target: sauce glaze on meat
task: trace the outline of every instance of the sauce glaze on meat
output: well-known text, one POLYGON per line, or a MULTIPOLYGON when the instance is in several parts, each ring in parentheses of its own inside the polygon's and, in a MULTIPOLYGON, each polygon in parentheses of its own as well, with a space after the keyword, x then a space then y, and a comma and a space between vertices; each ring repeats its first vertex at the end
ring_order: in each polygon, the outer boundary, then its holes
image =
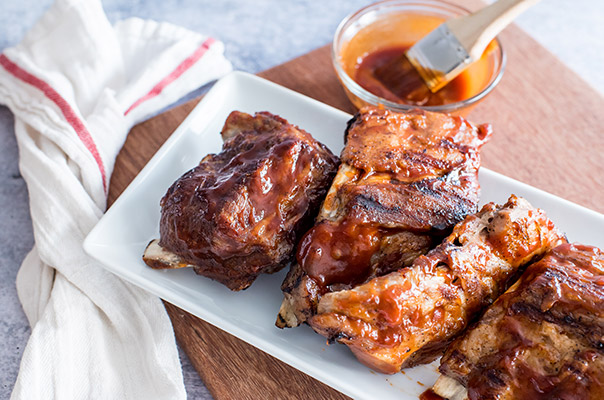
POLYGON ((490 125, 475 126, 463 118, 418 110, 402 113, 377 108, 367 107, 360 110, 350 122, 346 131, 346 144, 341 156, 342 163, 324 202, 314 227, 304 235, 298 247, 297 261, 282 286, 285 298, 276 325, 282 327, 293 327, 307 320, 316 310, 316 305, 321 294, 349 288, 411 264, 416 257, 425 253, 445 236, 453 226, 467 215, 476 212, 479 195, 478 171, 480 164, 479 148, 490 139, 490 125))
POLYGON ((327 293, 319 301, 317 313, 308 322, 314 330, 330 339, 346 344, 361 362, 380 372, 395 373, 401 369, 434 360, 454 337, 461 333, 483 308, 495 300, 505 289, 522 266, 565 240, 563 236, 542 211, 534 208, 525 200, 512 196, 505 205, 497 206, 492 203, 485 205, 478 214, 466 217, 441 244, 424 256, 420 256, 411 266, 371 280, 350 290, 327 293))
POLYGON ((460 117, 417 111, 409 113, 399 113, 378 109, 362 109, 350 123, 346 135, 346 144, 340 160, 354 171, 352 179, 343 183, 336 181, 317 223, 305 236, 299 248, 297 260, 306 273, 321 285, 343 284, 354 285, 365 281, 372 275, 382 274, 401 266, 393 256, 385 260, 372 259, 387 238, 403 231, 434 233, 447 230, 469 213, 475 213, 479 195, 477 175, 480 163, 478 150, 488 139, 490 132, 487 126, 476 127, 460 117), (335 215, 326 215, 331 202, 337 202, 335 215))
POLYGON ((604 253, 598 248, 577 244, 564 244, 555 248, 539 261, 529 266, 519 280, 491 306, 476 324, 448 348, 441 361, 440 371, 445 376, 438 379, 435 389, 448 395, 451 387, 460 393, 459 398, 476 400, 539 399, 566 399, 583 400, 604 398, 604 253))
POLYGON ((158 244, 162 249, 178 256, 179 263, 167 265, 158 257, 144 257, 147 264, 156 268, 192 266, 197 273, 219 281, 233 290, 246 289, 260 273, 278 271, 291 261, 294 247, 301 233, 308 229, 335 174, 338 160, 327 148, 315 140, 310 134, 267 112, 258 113, 254 116, 235 111, 229 115, 221 132, 224 142, 222 152, 205 157, 198 166, 187 172, 170 187, 161 201, 160 240, 158 244))

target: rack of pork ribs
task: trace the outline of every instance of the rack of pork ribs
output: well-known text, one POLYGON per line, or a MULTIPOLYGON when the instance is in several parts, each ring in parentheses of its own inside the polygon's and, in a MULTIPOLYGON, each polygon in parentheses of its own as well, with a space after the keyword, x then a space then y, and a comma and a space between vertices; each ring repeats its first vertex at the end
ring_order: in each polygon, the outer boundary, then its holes
POLYGON ((479 198, 478 172, 480 165, 480 147, 490 139, 491 130, 489 125, 475 126, 463 118, 418 110, 405 113, 399 113, 377 108, 362 108, 349 123, 345 133, 345 146, 341 155, 341 164, 313 227, 304 236, 298 246, 297 261, 290 270, 282 286, 284 297, 276 324, 280 327, 294 327, 304 322, 308 323, 316 313, 321 297, 347 289, 411 265, 416 258, 435 246, 449 233, 454 225, 476 211, 479 198))
POLYGON ((146 248, 143 259, 151 268, 172 268, 193 267, 196 273, 218 281, 233 290, 244 290, 262 273, 272 273, 286 266, 292 260, 295 246, 301 234, 310 227, 337 169, 338 159, 323 145, 317 141, 307 132, 268 112, 257 112, 254 116, 234 110, 228 117, 221 132, 223 145, 221 153, 208 155, 194 168, 175 181, 161 200, 160 239, 153 240, 146 248))
POLYGON ((345 344, 361 362, 380 372, 395 373, 404 368, 433 361, 469 324, 513 282, 523 267, 566 239, 541 210, 533 208, 527 201, 512 195, 504 205, 487 204, 476 214, 479 192, 477 172, 480 164, 479 149, 491 135, 488 126, 475 127, 463 118, 418 111, 402 114, 374 108, 361 110, 349 124, 339 169, 314 226, 302 239, 298 247, 297 262, 290 270, 282 286, 284 298, 276 323, 278 327, 292 327, 305 323, 330 340, 345 344))
POLYGON ((549 252, 539 261, 529 265, 519 280, 491 305, 478 322, 448 347, 440 363, 441 376, 432 389, 440 396, 453 400, 482 399, 486 400, 539 399, 604 399, 604 254, 598 248, 576 244, 562 244, 549 252))

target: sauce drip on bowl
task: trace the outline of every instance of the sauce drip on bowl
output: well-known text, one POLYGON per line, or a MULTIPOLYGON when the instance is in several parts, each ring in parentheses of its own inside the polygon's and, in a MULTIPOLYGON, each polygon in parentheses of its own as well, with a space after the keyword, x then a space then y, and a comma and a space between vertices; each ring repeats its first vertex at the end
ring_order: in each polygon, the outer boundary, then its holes
POLYGON ((402 56, 411 46, 394 46, 379 49, 366 55, 357 61, 353 78, 363 88, 380 97, 396 103, 423 106, 435 106, 452 103, 463 100, 467 96, 468 74, 460 75, 434 94, 430 91, 412 65, 402 56), (403 72, 399 74, 404 76, 404 82, 397 82, 395 86, 388 86, 376 76, 376 72, 384 69, 403 72))

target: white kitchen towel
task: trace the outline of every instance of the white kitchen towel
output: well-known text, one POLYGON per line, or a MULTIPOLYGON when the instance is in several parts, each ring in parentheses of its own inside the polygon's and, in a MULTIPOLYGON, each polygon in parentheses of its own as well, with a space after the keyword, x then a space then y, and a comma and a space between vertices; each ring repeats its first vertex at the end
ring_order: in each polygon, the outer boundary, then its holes
POLYGON ((57 0, 19 45, 8 49, 0 56, 0 103, 9 107, 15 116, 15 131, 20 151, 20 170, 28 186, 35 245, 22 264, 17 280, 18 293, 33 330, 22 359, 20 370, 12 395, 14 399, 181 399, 186 397, 171 323, 160 300, 107 272, 82 250, 83 239, 105 211, 107 190, 115 158, 131 126, 198 87, 229 72, 232 66, 223 56, 223 43, 169 24, 130 19, 110 25, 98 0, 57 0))

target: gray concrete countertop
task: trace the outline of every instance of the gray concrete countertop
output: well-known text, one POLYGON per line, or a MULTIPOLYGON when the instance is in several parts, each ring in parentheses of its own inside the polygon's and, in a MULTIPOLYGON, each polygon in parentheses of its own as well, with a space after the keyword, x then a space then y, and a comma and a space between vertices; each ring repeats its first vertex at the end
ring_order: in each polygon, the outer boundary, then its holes
MULTIPOLYGON (((345 15, 371 2, 367 0, 349 0, 345 2, 333 0, 316 1, 306 0, 259 0, 254 2, 242 0, 211 1, 205 0, 103 0, 103 5, 111 22, 133 16, 170 22, 220 39, 226 44, 226 55, 232 62, 235 69, 255 73, 279 64, 329 42, 338 23, 345 15)), ((16 275, 21 262, 34 243, 29 213, 27 188, 19 173, 17 148, 13 127, 13 116, 6 107, 0 106, 0 344, 0 400, 9 397, 16 378, 22 353, 30 334, 30 329, 17 297, 15 286, 16 275)), ((600 92, 604 94, 604 2, 597 0, 544 0, 519 18, 518 24, 600 92)), ((51 4, 53 0, 2 0, 0 7, 0 51, 19 42, 24 34, 51 4)), ((210 395, 184 354, 181 354, 185 384, 190 399, 211 399, 210 395)))

